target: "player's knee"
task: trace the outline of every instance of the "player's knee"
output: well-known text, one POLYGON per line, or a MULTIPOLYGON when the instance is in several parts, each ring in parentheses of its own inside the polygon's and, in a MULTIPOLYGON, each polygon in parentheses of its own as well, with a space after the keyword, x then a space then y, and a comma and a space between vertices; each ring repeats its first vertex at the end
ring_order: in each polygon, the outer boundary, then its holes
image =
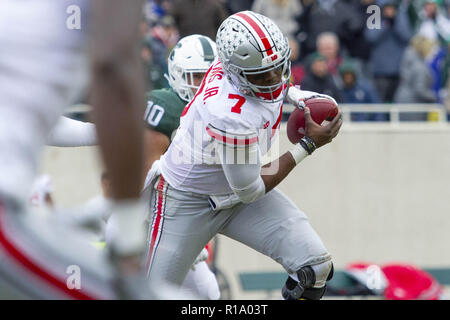
POLYGON ((297 271, 298 282, 289 276, 282 290, 283 299, 290 300, 306 299, 313 300, 320 300, 326 291, 326 281, 331 280, 334 270, 333 265, 331 261, 327 261, 320 264, 310 266, 306 266, 297 271))
POLYGON ((318 287, 319 288, 325 286, 327 281, 331 280, 332 277, 334 272, 333 264, 331 260, 311 267, 313 269, 315 276, 315 282, 314 287, 318 287))

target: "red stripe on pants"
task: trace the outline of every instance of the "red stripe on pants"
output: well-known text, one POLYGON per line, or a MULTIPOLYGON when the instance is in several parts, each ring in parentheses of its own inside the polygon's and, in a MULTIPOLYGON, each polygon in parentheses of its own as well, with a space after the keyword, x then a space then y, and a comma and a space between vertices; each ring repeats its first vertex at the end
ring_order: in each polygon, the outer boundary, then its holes
POLYGON ((0 203, 0 245, 4 248, 6 253, 18 264, 29 271, 33 275, 37 277, 42 281, 46 282, 50 286, 60 291, 71 298, 81 300, 97 300, 93 296, 76 289, 69 289, 64 281, 52 275, 42 268, 18 248, 13 242, 8 239, 8 237, 4 231, 4 218, 3 207, 0 203))
POLYGON ((157 187, 157 209, 155 222, 152 233, 150 241, 150 245, 149 252, 146 265, 147 269, 148 270, 150 266, 150 262, 153 254, 155 245, 159 230, 159 226, 161 222, 162 218, 162 207, 164 198, 163 191, 165 183, 165 180, 161 174, 160 176, 160 180, 157 187))

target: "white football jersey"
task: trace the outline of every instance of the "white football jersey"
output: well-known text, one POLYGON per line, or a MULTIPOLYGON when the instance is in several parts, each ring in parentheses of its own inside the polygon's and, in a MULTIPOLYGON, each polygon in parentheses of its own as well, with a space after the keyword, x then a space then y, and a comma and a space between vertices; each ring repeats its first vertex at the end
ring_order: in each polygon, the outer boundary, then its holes
POLYGON ((161 172, 170 185, 179 190, 211 195, 231 194, 232 191, 225 177, 221 164, 214 147, 218 141, 229 146, 241 147, 257 144, 259 148, 261 156, 267 153, 279 128, 282 114, 282 102, 272 103, 243 95, 238 90, 227 78, 218 59, 217 58, 203 79, 202 84, 194 98, 185 108, 181 116, 179 129, 167 151, 161 159, 161 172))

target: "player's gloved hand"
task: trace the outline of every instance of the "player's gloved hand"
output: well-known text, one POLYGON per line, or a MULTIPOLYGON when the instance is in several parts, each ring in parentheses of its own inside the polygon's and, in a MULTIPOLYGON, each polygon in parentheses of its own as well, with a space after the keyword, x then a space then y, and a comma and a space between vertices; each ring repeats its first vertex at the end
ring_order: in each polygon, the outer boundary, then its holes
POLYGON ((338 104, 334 98, 328 95, 322 94, 315 92, 303 90, 300 89, 300 86, 291 86, 288 91, 287 98, 288 102, 289 102, 295 106, 303 110, 305 107, 305 101, 306 101, 313 98, 324 98, 333 101, 337 106, 338 104))
POLYGON ((199 263, 208 259, 209 255, 209 254, 206 248, 203 248, 202 250, 195 260, 191 267, 192 270, 195 270, 195 266, 199 263))
POLYGON ((146 177, 145 180, 143 190, 148 190, 146 189, 153 187, 152 182, 159 176, 161 172, 159 162, 160 164, 160 160, 155 160, 152 165, 152 166, 148 172, 146 177))
POLYGON ((312 118, 309 107, 305 107, 305 137, 311 140, 314 145, 314 149, 322 146, 332 141, 332 140, 338 133, 342 125, 341 111, 340 110, 333 120, 326 125, 322 126, 316 123, 312 118))

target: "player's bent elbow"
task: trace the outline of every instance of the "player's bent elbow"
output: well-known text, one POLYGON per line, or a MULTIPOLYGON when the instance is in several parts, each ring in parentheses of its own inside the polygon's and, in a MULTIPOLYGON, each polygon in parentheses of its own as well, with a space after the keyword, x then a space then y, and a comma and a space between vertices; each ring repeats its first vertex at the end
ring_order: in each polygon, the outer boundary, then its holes
POLYGON ((244 188, 237 188, 232 186, 232 189, 234 193, 238 196, 241 202, 245 203, 249 203, 253 202, 262 197, 265 193, 265 186, 263 181, 261 177, 259 176, 255 181, 244 188))

